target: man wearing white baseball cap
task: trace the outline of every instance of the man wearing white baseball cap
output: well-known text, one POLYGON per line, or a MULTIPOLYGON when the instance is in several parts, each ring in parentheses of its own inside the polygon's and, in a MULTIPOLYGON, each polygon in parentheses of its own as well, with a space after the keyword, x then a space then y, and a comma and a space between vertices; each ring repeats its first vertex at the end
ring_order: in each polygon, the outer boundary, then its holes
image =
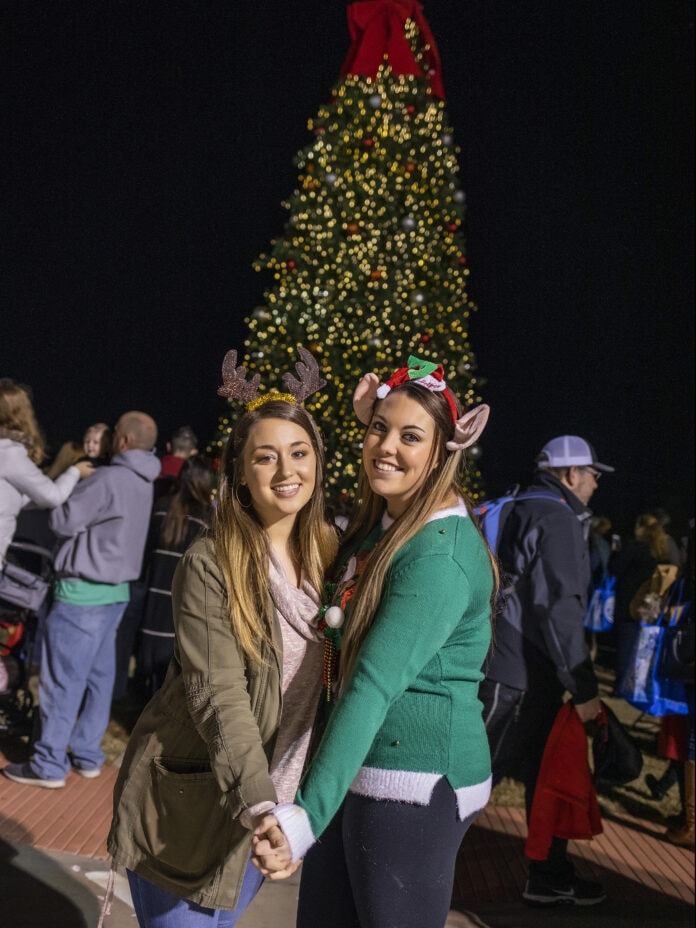
MULTIPOLYGON (((533 484, 515 501, 502 529, 498 550, 506 601, 496 618, 495 641, 485 668, 486 677, 479 692, 491 750, 494 784, 507 774, 524 782, 528 819, 546 742, 566 693, 570 692, 575 710, 583 723, 593 720, 601 709, 596 678, 585 638, 583 623, 590 580, 588 537, 591 512, 587 506, 601 476, 615 469, 599 462, 592 444, 577 435, 563 435, 547 441, 537 458, 537 470, 533 484)), ((577 905, 586 907, 603 901, 606 896, 601 885, 577 877, 567 854, 567 841, 554 836, 546 860, 531 859, 523 899, 533 906, 577 905)))

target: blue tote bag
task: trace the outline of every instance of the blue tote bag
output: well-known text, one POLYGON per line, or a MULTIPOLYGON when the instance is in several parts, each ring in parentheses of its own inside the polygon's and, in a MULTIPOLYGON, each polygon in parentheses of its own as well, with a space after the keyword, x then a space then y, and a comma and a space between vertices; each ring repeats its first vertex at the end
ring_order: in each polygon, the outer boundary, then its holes
POLYGON ((607 632, 613 627, 614 621, 615 591, 616 577, 607 574, 594 590, 589 602, 584 621, 585 630, 596 632, 607 632))
POLYGON ((632 658, 617 688, 617 694, 642 712, 659 717, 669 714, 688 714, 685 686, 682 681, 666 678, 661 674, 663 648, 672 647, 672 636, 670 632, 689 605, 682 602, 683 581, 676 581, 671 587, 662 611, 655 624, 636 623, 635 636, 632 658))

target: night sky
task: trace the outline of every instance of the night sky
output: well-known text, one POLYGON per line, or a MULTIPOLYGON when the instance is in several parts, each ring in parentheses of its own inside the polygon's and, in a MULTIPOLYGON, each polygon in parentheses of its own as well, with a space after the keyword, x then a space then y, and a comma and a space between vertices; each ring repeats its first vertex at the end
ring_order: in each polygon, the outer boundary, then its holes
MULTIPOLYGON (((204 445, 213 437, 223 404, 216 396, 222 356, 245 338, 243 319, 261 300, 266 281, 250 265, 283 228, 282 201, 296 185, 292 158, 309 138, 305 124, 327 98, 349 46, 344 2, 309 0, 293 4, 124 0, 117 2, 5 2, 0 12, 5 48, 3 144, 8 165, 3 177, 0 373, 33 386, 37 412, 53 450, 96 420, 113 422, 124 409, 142 408, 158 419, 163 441, 177 424, 191 423, 204 445)), ((479 307, 470 333, 491 414, 480 465, 491 495, 529 477, 532 459, 548 438, 567 432, 585 435, 618 473, 603 480, 593 503, 624 531, 643 506, 660 504, 672 511, 677 535, 693 512, 693 6, 676 0, 431 0, 422 4, 438 44, 468 210, 466 229, 472 297, 479 307)))

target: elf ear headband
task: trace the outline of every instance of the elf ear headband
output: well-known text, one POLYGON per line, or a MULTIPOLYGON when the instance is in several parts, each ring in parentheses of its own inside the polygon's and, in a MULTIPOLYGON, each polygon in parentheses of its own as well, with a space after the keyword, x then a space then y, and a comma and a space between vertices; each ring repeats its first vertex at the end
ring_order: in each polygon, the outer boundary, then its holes
POLYGON ((411 356, 408 360, 406 367, 398 369, 384 384, 380 385, 378 377, 373 373, 365 374, 355 389, 353 400, 353 407, 359 421, 366 425, 371 421, 374 405, 377 399, 384 399, 394 387, 410 382, 433 392, 443 393, 451 411, 454 427, 453 438, 445 444, 448 451, 462 450, 474 444, 483 432, 489 417, 490 407, 485 404, 474 407, 458 418, 454 398, 446 383, 442 366, 411 356))
POLYGON ((299 406, 310 396, 326 385, 326 381, 321 377, 316 359, 306 348, 299 347, 298 352, 303 361, 296 362, 295 367, 298 377, 293 376, 290 372, 285 373, 282 378, 288 392, 280 392, 274 388, 259 396, 261 377, 257 372, 250 381, 246 381, 246 369, 244 365, 237 366, 237 352, 234 348, 226 353, 222 366, 222 375, 223 383, 217 390, 218 395, 238 400, 246 405, 246 411, 250 412, 271 401, 285 401, 299 406))

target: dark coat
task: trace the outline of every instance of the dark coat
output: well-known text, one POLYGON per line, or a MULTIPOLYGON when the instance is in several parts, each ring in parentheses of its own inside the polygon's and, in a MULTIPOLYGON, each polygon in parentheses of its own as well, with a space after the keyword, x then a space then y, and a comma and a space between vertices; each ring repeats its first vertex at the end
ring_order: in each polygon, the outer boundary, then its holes
POLYGON ((581 703, 596 697, 598 689, 586 642, 583 624, 590 581, 588 538, 590 510, 554 476, 540 471, 529 491, 552 493, 557 499, 536 498, 517 501, 505 523, 498 552, 503 578, 503 588, 509 590, 504 607, 496 616, 493 645, 485 668, 487 678, 522 691, 545 692, 552 699, 558 699, 566 689, 581 703))

